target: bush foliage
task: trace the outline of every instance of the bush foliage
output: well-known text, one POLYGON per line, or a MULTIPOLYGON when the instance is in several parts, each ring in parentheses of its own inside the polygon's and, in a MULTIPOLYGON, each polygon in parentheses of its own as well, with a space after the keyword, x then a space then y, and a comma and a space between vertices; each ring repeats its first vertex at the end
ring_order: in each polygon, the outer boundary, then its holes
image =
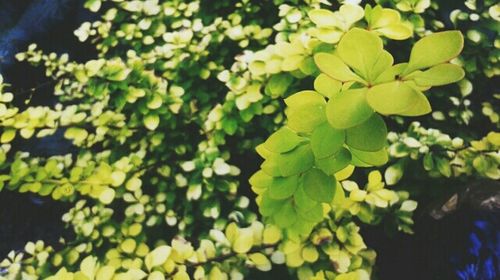
POLYGON ((377 254, 364 243, 360 226, 377 225, 411 234, 417 195, 431 193, 432 182, 440 177, 456 184, 466 184, 479 178, 500 179, 498 95, 490 85, 498 74, 500 4, 490 1, 465 0, 465 6, 450 8, 440 1, 420 0, 347 1, 307 0, 230 1, 86 0, 85 7, 102 15, 99 21, 83 23, 74 34, 82 41, 90 42, 97 48, 97 58, 87 61, 73 61, 65 54, 46 53, 33 44, 16 58, 46 69, 46 75, 55 81, 54 96, 59 101, 53 106, 34 105, 30 99, 20 100, 1 82, 0 190, 34 193, 73 205, 62 218, 74 236, 51 245, 40 241, 28 242, 23 251, 12 251, 0 265, 0 279, 73 279, 78 280, 135 279, 243 279, 253 269, 268 271, 275 265, 284 265, 295 279, 370 279, 377 254), (71 154, 40 157, 23 151, 23 139, 51 137, 60 133, 75 146, 71 154), (257 153, 264 159, 259 168, 257 153))

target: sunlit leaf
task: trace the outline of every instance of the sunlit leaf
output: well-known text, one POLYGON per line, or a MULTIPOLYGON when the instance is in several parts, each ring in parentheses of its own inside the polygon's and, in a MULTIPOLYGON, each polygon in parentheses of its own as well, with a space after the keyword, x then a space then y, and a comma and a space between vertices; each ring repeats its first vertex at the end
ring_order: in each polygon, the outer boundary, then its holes
POLYGON ((464 40, 462 34, 458 31, 444 31, 428 35, 416 42, 412 49, 407 69, 404 71, 403 75, 413 72, 415 70, 429 67, 446 62, 457 56, 462 51, 464 40))
POLYGON ((374 112, 368 103, 366 96, 367 90, 363 88, 361 89, 355 89, 344 91, 329 100, 326 106, 326 114, 328 122, 335 128, 340 129, 344 129, 358 125, 370 118, 374 112))

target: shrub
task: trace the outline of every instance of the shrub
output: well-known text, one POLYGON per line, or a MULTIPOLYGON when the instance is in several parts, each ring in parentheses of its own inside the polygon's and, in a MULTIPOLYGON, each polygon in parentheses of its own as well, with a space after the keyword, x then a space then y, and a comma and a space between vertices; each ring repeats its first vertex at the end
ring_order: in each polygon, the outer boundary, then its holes
POLYGON ((34 45, 16 57, 46 69, 47 76, 55 80, 54 94, 59 103, 52 107, 32 105, 30 100, 16 100, 6 83, 1 85, 1 189, 35 193, 74 205, 62 218, 75 237, 52 245, 40 241, 27 243, 22 253, 13 251, 0 265, 4 279, 241 279, 253 269, 269 271, 273 264, 284 264, 298 279, 369 279, 377 254, 367 247, 359 231, 362 224, 383 225, 411 234, 412 214, 418 203, 410 197, 410 185, 438 177, 455 177, 465 182, 481 177, 500 179, 498 118, 493 92, 477 92, 481 82, 498 74, 498 40, 489 36, 498 20, 498 4, 487 1, 478 8, 474 1, 467 1, 467 11, 452 11, 451 23, 466 34, 464 52, 464 37, 438 18, 439 3, 427 1, 379 1, 361 6, 352 2, 332 5, 325 0, 226 1, 86 0, 85 7, 103 15, 99 21, 83 23, 75 33, 81 41, 92 41, 99 53, 92 61, 71 61, 68 55, 46 54, 34 45), (43 138, 62 131, 75 148, 72 154, 38 157, 25 153, 19 139, 43 138), (447 135, 463 124, 479 122, 490 119, 485 128, 461 130, 456 138, 447 135), (482 95, 475 104, 467 98, 473 93, 482 95), (265 159, 259 168, 256 153, 265 159), (434 126, 443 130, 427 129, 423 125, 434 126), (429 115, 433 103, 438 110, 429 115))

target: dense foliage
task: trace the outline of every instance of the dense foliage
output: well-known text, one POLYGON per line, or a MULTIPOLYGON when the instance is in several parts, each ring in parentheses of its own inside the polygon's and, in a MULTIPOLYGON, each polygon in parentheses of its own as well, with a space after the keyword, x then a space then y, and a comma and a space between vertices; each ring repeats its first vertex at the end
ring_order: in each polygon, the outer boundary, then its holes
POLYGON ((23 251, 12 251, 0 265, 0 279, 178 279, 242 279, 253 269, 268 271, 275 265, 285 265, 295 279, 370 279, 377 253, 367 247, 360 232, 361 225, 377 225, 411 234, 417 197, 433 196, 433 181, 453 177, 453 183, 467 184, 478 179, 500 180, 498 95, 492 86, 498 73, 500 5, 492 1, 466 1, 463 9, 451 11, 430 0, 345 1, 307 0, 231 1, 87 0, 85 7, 102 15, 100 21, 83 23, 74 35, 95 45, 99 55, 90 61, 74 61, 66 54, 45 53, 34 45, 16 58, 46 69, 46 75, 55 80, 54 95, 58 101, 53 107, 33 104, 31 99, 18 100, 6 83, 0 82, 0 117, 2 130, 0 140, 0 190, 34 193, 72 204, 72 208, 61 218, 75 235, 55 245, 37 241, 27 243, 23 251), (74 144, 71 154, 40 156, 23 151, 27 141, 61 135, 74 144), (265 159, 259 169, 256 153, 265 159))

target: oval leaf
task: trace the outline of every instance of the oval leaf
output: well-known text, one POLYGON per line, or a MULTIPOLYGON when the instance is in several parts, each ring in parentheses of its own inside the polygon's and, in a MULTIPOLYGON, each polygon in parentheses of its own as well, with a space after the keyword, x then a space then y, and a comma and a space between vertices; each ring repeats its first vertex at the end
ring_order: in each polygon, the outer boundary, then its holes
POLYGON ((339 151, 343 144, 345 140, 345 134, 344 130, 334 129, 336 128, 331 127, 328 123, 324 123, 316 128, 313 132, 310 144, 313 152, 316 159, 320 159, 328 157, 334 154, 339 151))
POLYGON ((416 42, 412 49, 410 56, 408 67, 404 72, 405 75, 414 71, 414 70, 426 68, 446 62, 459 55, 463 47, 464 42, 463 35, 458 31, 445 31, 432 34, 425 37, 416 42))
POLYGON ((329 101, 326 106, 326 116, 328 121, 334 128, 343 129, 353 127, 362 123, 371 117, 374 112, 368 103, 366 97, 367 90, 363 88, 364 89, 355 89, 347 90, 339 94, 330 100, 329 101))
POLYGON ((332 177, 327 175, 319 169, 311 169, 304 175, 303 184, 304 190, 309 197, 314 200, 319 202, 323 202, 327 203, 332 201, 335 193, 336 181, 332 177))
POLYGON ((419 100, 418 92, 407 84, 399 81, 392 82, 376 85, 369 89, 366 95, 368 104, 376 111, 385 115, 397 114, 409 109, 419 100))
POLYGON ((387 128, 385 123, 383 119, 378 114, 374 114, 371 118, 359 125, 346 130, 346 144, 356 149, 364 151, 377 151, 384 147, 386 143, 387 133, 387 128))

